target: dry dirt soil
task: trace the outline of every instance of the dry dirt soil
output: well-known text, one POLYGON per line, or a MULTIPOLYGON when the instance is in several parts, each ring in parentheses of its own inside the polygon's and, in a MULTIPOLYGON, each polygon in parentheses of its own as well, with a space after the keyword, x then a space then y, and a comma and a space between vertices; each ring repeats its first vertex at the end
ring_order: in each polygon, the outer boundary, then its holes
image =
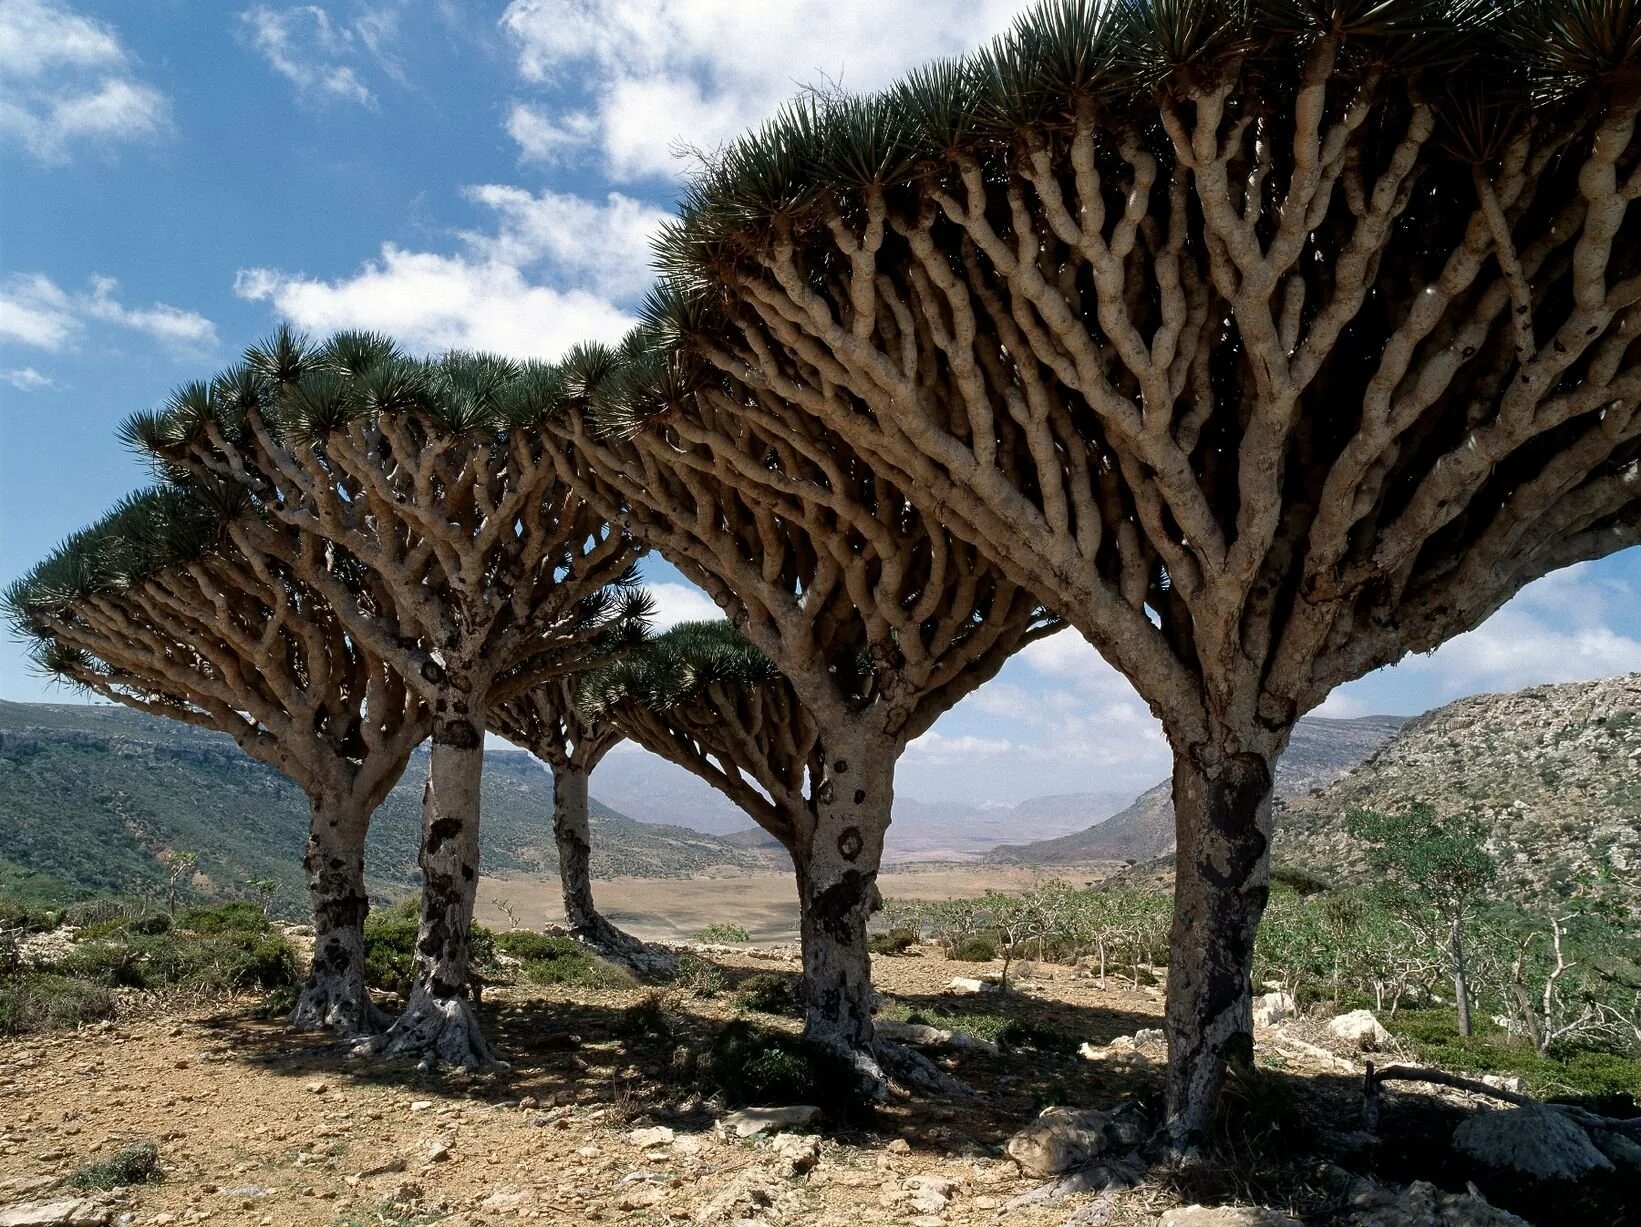
MULTIPOLYGON (((793 1175, 767 1139, 736 1140, 717 1125, 723 1114, 668 1074, 681 1047, 699 1046, 739 1008, 728 991, 706 999, 671 989, 665 1001, 678 1023, 671 1041, 622 1039, 616 1030, 619 1011, 645 997, 642 990, 511 987, 489 991, 481 1011, 488 1032, 514 1064, 508 1073, 423 1075, 411 1067, 354 1062, 321 1039, 295 1035, 236 1000, 183 1011, 151 1012, 71 1033, 29 1037, 0 1044, 0 1204, 48 1197, 64 1176, 135 1141, 157 1142, 164 1180, 120 1191, 115 1211, 137 1224, 221 1223, 300 1227, 314 1225, 570 1223, 828 1225, 1064 1224, 1075 1204, 1010 1206, 1039 1183, 1022 1178, 999 1144, 1046 1102, 1107 1103, 1134 1091, 1124 1078, 1070 1055, 967 1055, 953 1068, 985 1093, 975 1101, 895 1101, 868 1127, 823 1130, 815 1167, 793 1175), (950 1181, 950 1201, 934 1215, 912 1204, 922 1176, 950 1181), (632 1131, 660 1124, 674 1130, 670 1142, 645 1147, 632 1131)), ((1012 1013, 1075 1031, 1098 1043, 1157 1022, 1161 1003, 1155 989, 1100 988, 1065 968, 1025 982, 1008 1000, 951 995, 948 980, 989 969, 930 956, 878 958, 878 983, 891 998, 933 1015, 943 1009, 1012 1013)), ((750 953, 713 956, 729 980, 794 964, 750 953)), ((1138 1190, 1127 1204, 1149 1222, 1157 1195, 1138 1190)), ((768 1015, 752 1015, 762 1024, 794 1026, 768 1015)))
MULTIPOLYGON (((796 940, 798 915, 793 873, 773 871, 685 878, 622 877, 592 883, 599 909, 613 922, 644 940, 670 942, 690 940, 705 926, 714 922, 740 924, 759 942, 796 940)), ((1063 877, 1080 882, 1110 870, 1057 867, 1052 870, 995 866, 931 865, 888 869, 879 874, 879 887, 885 898, 940 899, 979 896, 989 889, 1018 892, 1048 878, 1063 877)), ((563 922, 563 912, 558 879, 485 876, 480 879, 476 918, 480 923, 506 929, 511 924, 497 900, 506 900, 524 926, 563 922)))

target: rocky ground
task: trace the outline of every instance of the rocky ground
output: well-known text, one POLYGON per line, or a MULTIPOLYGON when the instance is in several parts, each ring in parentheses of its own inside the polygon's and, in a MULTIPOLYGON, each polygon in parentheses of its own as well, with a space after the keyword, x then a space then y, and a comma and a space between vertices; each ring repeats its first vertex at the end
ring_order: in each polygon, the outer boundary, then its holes
MULTIPOLYGON (((825 1124, 808 1112, 738 1114, 703 1097, 680 1072, 716 1028, 746 1009, 729 987, 707 998, 674 988, 658 1004, 672 1021, 668 1038, 631 1039, 621 1011, 645 1000, 645 990, 515 987, 488 994, 481 1015, 513 1067, 504 1073, 420 1075, 413 1068, 353 1062, 319 1039, 295 1036, 238 1000, 175 1012, 147 1012, 73 1033, 27 1037, 0 1045, 0 1224, 69 1223, 322 1225, 574 1223, 951 1227, 1166 1223, 1178 1227, 1306 1221, 1380 1224, 1521 1222, 1466 1194, 1464 1174, 1424 1157, 1440 1187, 1413 1183, 1417 1126, 1448 1132, 1477 1102, 1453 1091, 1390 1092, 1380 1144, 1359 1132, 1361 1033, 1268 1009, 1259 1036, 1269 1085, 1234 1088, 1230 1160, 1195 1172, 1151 1172, 1124 1153, 1139 1127, 1122 1113, 1036 1115, 1049 1104, 1081 1108, 1153 1103, 1160 1087, 1160 990, 1112 978, 1105 987, 1073 968, 1027 967, 1010 994, 950 987, 992 969, 924 953, 875 960, 887 1018, 922 1017, 932 1029, 904 1032, 979 1092, 972 1100, 895 1099, 870 1124, 825 1124), (144 1141, 156 1145, 161 1179, 104 1193, 80 1192, 64 1182, 83 1165, 144 1141), (952 1035, 981 1017, 1031 1023, 1039 1036, 1082 1037, 1081 1053, 1044 1039, 999 1050, 952 1035), (1079 1146, 1097 1179, 1050 1170, 1079 1146)), ((729 982, 757 971, 793 970, 789 953, 709 952, 729 982)), ((1606 1223, 1629 1222, 1611 1170, 1599 1174, 1606 1223)))

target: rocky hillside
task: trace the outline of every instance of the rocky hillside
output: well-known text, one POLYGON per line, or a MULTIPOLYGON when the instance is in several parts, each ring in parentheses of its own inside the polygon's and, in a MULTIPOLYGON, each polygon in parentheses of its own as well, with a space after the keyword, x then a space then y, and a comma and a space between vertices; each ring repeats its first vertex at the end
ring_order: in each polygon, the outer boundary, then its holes
MULTIPOLYGON (((1068 864, 1118 860, 1146 860, 1170 851, 1173 844, 1171 784, 1165 780, 1143 793, 1127 807, 1102 822, 1064 837, 1025 844, 999 846, 986 858, 988 862, 1015 864, 1068 864)), ((1371 716, 1347 720, 1307 717, 1300 721, 1277 770, 1276 791, 1279 799, 1299 798, 1338 779, 1391 739, 1404 724, 1403 716, 1371 716)))
MULTIPOLYGON (((287 908, 298 907, 302 891, 300 862, 308 812, 303 794, 271 768, 252 761, 223 736, 111 706, 0 703, 0 832, 0 880, 22 880, 31 873, 87 891, 128 891, 164 881, 160 858, 171 851, 198 851, 201 871, 194 887, 204 893, 232 892, 248 877, 274 877, 287 908)), ((490 751, 483 786, 483 863, 488 872, 557 873, 551 830, 551 775, 520 751, 490 751)), ((757 860, 745 851, 693 830, 638 822, 595 799, 592 803, 594 873, 668 876, 724 865, 751 867, 757 860)), ((417 880, 416 850, 425 753, 418 753, 374 820, 366 851, 374 890, 395 894, 417 880)))
POLYGON ((1492 831, 1487 844, 1501 862, 1500 889, 1518 899, 1553 898, 1571 893, 1582 879, 1602 880, 1634 904, 1641 904, 1641 673, 1597 681, 1543 686, 1512 693, 1466 698, 1416 718, 1358 769, 1317 795, 1290 801, 1278 821, 1277 858, 1339 881, 1359 880, 1364 871, 1363 849, 1343 830, 1343 818, 1355 809, 1393 810, 1422 800, 1441 814, 1473 814, 1492 831))

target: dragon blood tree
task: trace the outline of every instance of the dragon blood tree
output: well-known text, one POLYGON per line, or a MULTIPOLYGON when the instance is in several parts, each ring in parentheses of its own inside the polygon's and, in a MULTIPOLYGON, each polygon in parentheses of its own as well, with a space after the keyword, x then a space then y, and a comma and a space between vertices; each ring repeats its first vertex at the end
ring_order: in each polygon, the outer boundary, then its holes
POLYGON ((317 347, 285 330, 210 383, 184 386, 163 410, 128 422, 126 435, 171 469, 240 488, 269 533, 289 532, 301 543, 294 572, 326 600, 347 632, 401 675, 431 711, 432 743, 420 851, 424 880, 416 973, 405 1011, 375 1047, 385 1053, 473 1066, 493 1059, 467 1004, 469 934, 477 880, 483 735, 489 710, 602 652, 616 623, 645 604, 629 590, 635 553, 631 543, 558 480, 539 427, 563 402, 562 379, 550 368, 464 353, 426 361, 403 356, 383 337, 344 333, 317 347), (375 579, 363 595, 340 579, 342 568, 360 568, 375 579))
POLYGON ((1473 627, 1534 577, 1641 539, 1641 143, 1641 7, 1628 0, 1260 0, 1057 0, 1023 15, 1012 32, 971 58, 934 65, 875 98, 808 100, 728 150, 701 175, 659 254, 676 291, 655 316, 693 356, 789 405, 843 439, 874 470, 1073 625, 1137 687, 1163 725, 1173 748, 1178 863, 1168 1008, 1168 1135, 1187 1147, 1203 1132, 1228 1063, 1251 1059, 1250 961, 1267 890, 1272 770, 1296 720, 1341 683, 1473 627))
POLYGON ((809 781, 815 814, 795 849, 805 930, 806 1034, 817 1046, 852 1065, 871 1094, 885 1089, 874 1030, 866 924, 881 901, 876 882, 890 813, 894 767, 905 747, 942 713, 994 674, 1014 651, 1058 626, 1036 599, 914 507, 901 489, 880 477, 815 417, 780 397, 704 368, 683 370, 670 347, 639 331, 618 352, 585 346, 564 367, 581 406, 547 421, 562 479, 604 516, 662 554, 724 609, 742 636, 784 674, 815 727, 817 775, 809 781))
POLYGON ((813 841, 807 830, 815 821, 806 782, 823 777, 815 726, 784 676, 724 620, 680 623, 625 657, 590 673, 579 691, 579 705, 586 718, 609 723, 637 745, 697 775, 738 805, 759 827, 782 843, 802 872, 798 850, 813 841))
POLYGON ((664 951, 650 946, 619 929, 597 910, 591 886, 589 807, 589 777, 603 757, 628 735, 624 727, 578 706, 578 695, 589 675, 578 673, 554 678, 490 710, 490 728, 546 763, 552 772, 554 797, 553 828, 559 864, 565 914, 572 937, 638 973, 652 976, 674 968, 677 961, 664 951))
MULTIPOLYGON (((368 646, 347 633, 332 607, 293 574, 289 532, 246 533, 252 512, 235 489, 207 491, 161 486, 131 497, 103 520, 76 535, 6 593, 8 613, 43 668, 74 684, 132 708, 227 734, 251 757, 277 768, 307 794, 312 814, 304 863, 316 931, 310 975, 290 1016, 291 1024, 357 1036, 375 1030, 377 1021, 366 989, 363 926, 369 908, 364 877, 364 844, 369 817, 401 775, 412 751, 427 735, 432 720, 421 698, 368 646), (250 545, 249 536, 263 537, 273 548, 250 545)), ((368 582, 358 574, 338 582, 368 582)))

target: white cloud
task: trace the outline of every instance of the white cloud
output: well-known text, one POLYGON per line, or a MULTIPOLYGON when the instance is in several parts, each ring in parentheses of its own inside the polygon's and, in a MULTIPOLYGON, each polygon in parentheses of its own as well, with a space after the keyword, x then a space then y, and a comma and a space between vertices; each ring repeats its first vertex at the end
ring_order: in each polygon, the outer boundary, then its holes
POLYGON ((55 381, 31 367, 0 370, 0 379, 23 392, 38 391, 57 386, 55 381))
POLYGON ((1025 6, 1021 0, 987 0, 958 6, 944 0, 782 0, 781 4, 759 0, 584 0, 572 6, 557 0, 512 0, 500 23, 515 45, 521 76, 570 101, 562 114, 534 108, 529 114, 544 127, 509 121, 509 131, 531 157, 531 135, 569 127, 569 116, 591 116, 607 169, 619 179, 676 173, 675 148, 686 145, 711 149, 770 115, 802 85, 838 81, 851 90, 879 88, 918 63, 964 51, 1006 26, 1008 18, 1025 6))
POLYGON ((0 285, 0 339, 58 352, 77 340, 89 320, 140 332, 176 352, 191 354, 213 349, 218 338, 212 322, 196 312, 160 303, 140 308, 125 307, 117 298, 118 282, 110 277, 94 275, 86 292, 78 294, 67 292, 44 274, 15 274, 0 285))
POLYGON ((656 607, 656 612, 651 621, 652 628, 657 632, 666 630, 682 622, 693 621, 720 620, 725 617, 724 613, 708 595, 692 585, 668 582, 645 584, 656 607))
POLYGON ((618 304, 635 300, 650 283, 648 238, 666 217, 661 211, 615 192, 601 202, 550 192, 535 195, 516 187, 484 185, 466 189, 468 198, 492 211, 497 221, 493 232, 460 231, 461 250, 452 254, 411 251, 390 244, 352 276, 329 281, 265 268, 240 269, 234 291, 244 299, 269 302, 281 316, 314 331, 354 328, 380 329, 416 349, 478 348, 524 357, 553 358, 580 340, 618 341, 635 321, 618 304))
POLYGON ((948 735, 931 730, 909 743, 905 752, 905 759, 912 764, 945 765, 966 763, 978 759, 990 759, 1018 754, 1021 747, 1009 739, 967 735, 948 735))
POLYGON ((566 160, 573 154, 588 147, 598 137, 598 121, 593 115, 583 112, 570 112, 555 118, 536 108, 521 103, 514 105, 506 125, 507 134, 519 145, 522 160, 555 164, 566 160))
POLYGON ((158 137, 171 129, 170 104, 162 93, 130 73, 130 58, 112 27, 84 16, 53 0, 7 0, 0 4, 0 137, 19 145, 35 158, 48 164, 65 161, 72 147, 88 143, 117 143, 158 137))
POLYGON ((387 5, 365 8, 351 21, 336 21, 323 6, 297 5, 280 8, 258 5, 241 13, 240 20, 251 45, 276 72, 292 83, 300 100, 313 103, 352 102, 374 109, 377 100, 354 68, 368 58, 398 81, 404 78, 391 49, 397 37, 397 13, 387 5))

